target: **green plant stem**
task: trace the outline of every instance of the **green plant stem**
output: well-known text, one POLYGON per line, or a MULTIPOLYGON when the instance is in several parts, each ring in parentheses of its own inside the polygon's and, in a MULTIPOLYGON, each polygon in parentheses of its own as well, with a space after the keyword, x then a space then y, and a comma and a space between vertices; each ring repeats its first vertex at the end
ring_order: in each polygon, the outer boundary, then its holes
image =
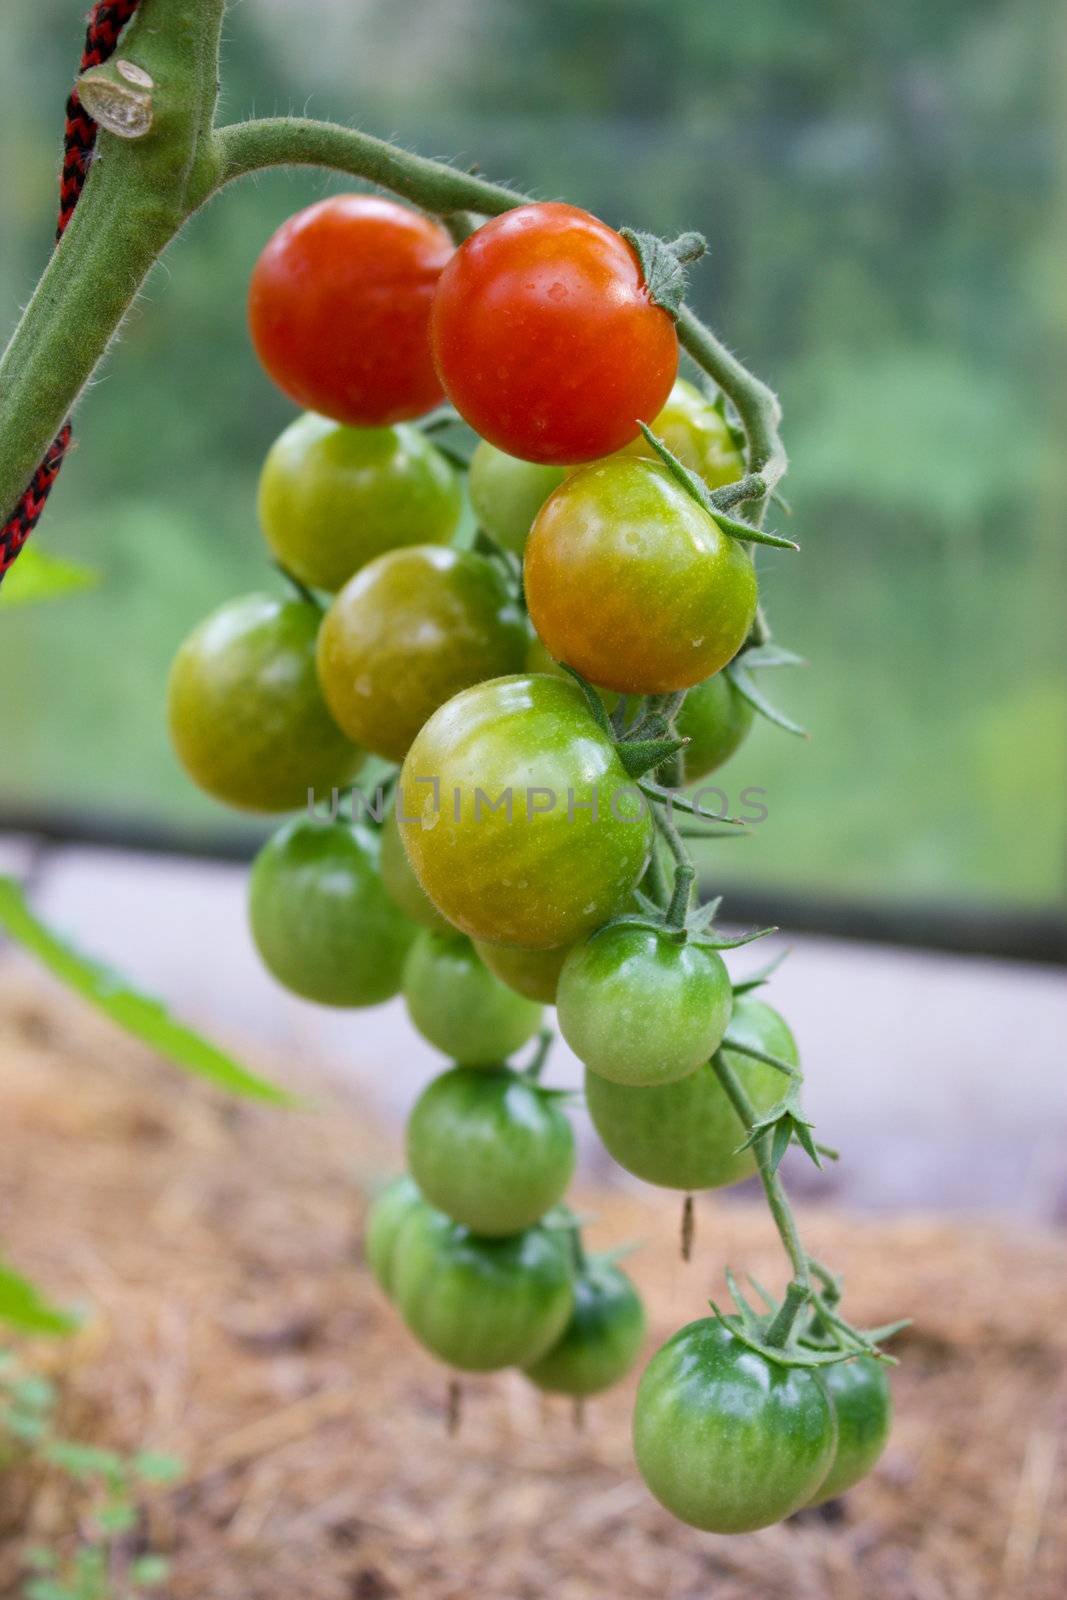
MULTIPOLYGON (((755 1143, 754 1151, 761 1180, 773 1218, 792 1266, 795 1283, 810 1292, 810 1277, 809 1258, 801 1242, 793 1212, 780 1177, 772 1168, 770 1148, 770 1135, 764 1135, 755 1143)), ((750 1131, 757 1121, 757 1114, 738 1076, 719 1050, 712 1059, 712 1066, 724 1091, 727 1095, 746 1131, 750 1131)))

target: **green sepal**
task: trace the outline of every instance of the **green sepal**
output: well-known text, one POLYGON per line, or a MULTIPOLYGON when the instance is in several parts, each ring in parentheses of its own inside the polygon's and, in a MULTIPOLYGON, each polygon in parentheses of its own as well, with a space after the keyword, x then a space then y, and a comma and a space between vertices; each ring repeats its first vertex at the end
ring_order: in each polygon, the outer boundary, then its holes
MULTIPOLYGON (((791 1078, 798 1081, 803 1077, 800 1071, 793 1065, 777 1055, 741 1041, 731 1038, 728 1030, 722 1041, 721 1047, 752 1058, 771 1066, 791 1078)), ((773 1120, 774 1113, 780 1114, 782 1103, 767 1113, 767 1120, 773 1120)), ((768 929, 761 932, 770 933, 778 930, 768 929)), ((762 936, 758 934, 749 937, 757 937, 762 936)))
POLYGON ((770 978, 791 952, 788 948, 776 954, 773 959, 747 978, 733 983, 732 987, 735 997, 748 993, 766 984, 770 978))
POLYGON ((772 1346, 745 1330, 740 1317, 723 1313, 714 1301, 709 1301, 709 1305, 717 1320, 735 1337, 748 1348, 776 1365, 787 1368, 802 1368, 809 1369, 840 1364, 852 1358, 856 1352, 832 1351, 819 1351, 800 1345, 786 1347, 772 1346))
POLYGON ((810 737, 808 731, 776 708, 759 691, 741 663, 745 657, 736 658, 722 670, 741 697, 761 716, 786 731, 805 739, 810 737))
POLYGON ((652 234, 624 228, 620 233, 637 254, 650 299, 673 318, 677 318, 685 295, 688 264, 699 259, 706 252, 707 244, 703 236, 694 232, 684 233, 671 242, 652 234))
POLYGON ((808 664, 804 658, 774 642, 766 643, 745 648, 735 660, 743 663, 746 669, 785 666, 804 666, 808 664))
POLYGON ((641 422, 640 427, 645 439, 655 450, 674 478, 718 525, 729 536, 778 548, 800 549, 795 542, 731 517, 717 506, 712 492, 700 477, 685 466, 653 432, 645 423, 641 422))
MULTIPOLYGON (((694 937, 694 942, 705 948, 716 950, 730 950, 743 947, 759 939, 779 931, 775 925, 765 928, 751 931, 733 938, 716 938, 707 933, 694 937)), ((729 1040, 724 1041, 729 1047, 729 1040)), ((777 1061, 770 1064, 778 1065, 777 1061)))
POLYGON ((597 691, 582 675, 578 670, 561 661, 560 666, 577 684, 585 697, 588 707, 601 731, 610 739, 614 741, 615 735, 601 697, 597 691))
POLYGON ((706 817, 693 803, 680 793, 666 790, 654 783, 639 781, 638 786, 641 792, 650 800, 660 804, 670 804, 680 811, 713 824, 745 829, 744 819, 729 817, 706 817))
POLYGON ((687 738, 663 738, 657 739, 626 741, 617 744, 616 749, 619 758, 629 777, 636 779, 657 767, 686 746, 691 741, 687 738))

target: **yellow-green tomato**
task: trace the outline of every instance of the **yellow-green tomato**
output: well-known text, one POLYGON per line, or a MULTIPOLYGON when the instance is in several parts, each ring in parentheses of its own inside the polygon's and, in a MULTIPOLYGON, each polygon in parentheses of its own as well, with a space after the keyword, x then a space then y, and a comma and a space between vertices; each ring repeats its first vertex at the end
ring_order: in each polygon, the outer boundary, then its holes
POLYGON ((387 552, 357 573, 335 599, 321 626, 317 664, 326 701, 335 719, 351 738, 389 760, 402 761, 417 733, 433 712, 465 687, 520 669, 524 662, 526 645, 525 623, 498 566, 476 553, 426 545, 387 552))
POLYGON ((168 721, 173 748, 190 778, 208 794, 236 808, 260 812, 291 811, 306 804, 309 790, 318 796, 350 782, 364 758, 333 720, 324 701, 315 670, 315 653, 321 615, 313 604, 256 594, 229 602, 206 619, 181 645, 171 669, 168 690, 168 721))
POLYGON ((414 1106, 407 1127, 407 1153, 410 1169, 427 1201, 481 1237, 504 1237, 531 1226, 562 1198, 573 1172, 576 1151, 571 1127, 555 1096, 506 1067, 490 1071, 458 1066, 440 1075, 425 1088, 414 1106))
POLYGON ((581 469, 556 490, 537 515, 527 543, 524 561, 525 594, 533 626, 552 658, 579 671, 591 683, 623 693, 650 694, 692 688, 732 660, 748 634, 756 610, 757 584, 754 566, 742 543, 728 536, 662 465, 636 458, 615 457, 581 469))
POLYGON ((256 947, 271 974, 292 992, 321 1004, 343 1007, 364 1007, 381 1003, 399 992, 405 961, 417 930, 386 892, 378 871, 376 841, 341 821, 327 825, 303 817, 286 824, 258 853, 249 880, 249 919, 256 947))
POLYGON ((706 1318, 680 1329, 651 1359, 639 1385, 633 1416, 633 1439, 637 1468, 654 1497, 682 1522, 711 1533, 743 1533, 779 1522, 813 1500, 832 1465, 838 1435, 834 1410, 823 1381, 809 1369, 784 1367, 747 1348, 718 1319, 706 1318))
POLYGON ((860 1356, 853 1360, 821 1368, 820 1373, 833 1405, 838 1427, 838 1440, 832 1467, 810 1505, 819 1505, 845 1492, 866 1476, 881 1455, 887 1441, 891 1424, 892 1406, 888 1378, 883 1364, 872 1357, 860 1356))
MULTIPOLYGON (((624 1169, 652 1184, 687 1191, 721 1187, 744 1180, 757 1170, 752 1148, 737 1152, 747 1133, 709 1063, 677 1081, 652 1087, 637 1088, 617 1084, 588 1069, 585 1076, 586 1105, 597 1132, 610 1154, 624 1169)), ((744 995, 736 1000, 729 1026, 730 1035, 796 1065, 799 1056, 790 1030, 779 1014, 763 1002, 744 995)), ((741 1078, 750 1099, 760 1113, 782 1098, 789 1080, 774 1067, 727 1049, 724 1056, 741 1078)))
POLYGON ((610 1261, 593 1259, 575 1276, 573 1312, 560 1340, 537 1362, 525 1369, 525 1376, 543 1391, 583 1398, 600 1393, 622 1379, 633 1367, 645 1338, 646 1318, 642 1301, 630 1278, 610 1261))
POLYGON ((474 946, 480 958, 493 974, 517 993, 546 1004, 555 1004, 559 976, 571 946, 542 949, 528 949, 517 946, 494 945, 475 940, 474 946))
POLYGON ((560 1029, 568 1044, 589 1069, 614 1083, 640 1087, 668 1084, 683 1078, 708 1061, 721 1042, 731 1016, 733 997, 726 966, 717 952, 688 941, 680 943, 666 932, 622 924, 599 929, 571 949, 560 974, 556 1000, 560 1029))
POLYGON ((364 1253, 372 1273, 384 1293, 391 1298, 393 1290, 394 1256, 396 1245, 403 1225, 412 1213, 426 1204, 412 1178, 405 1174, 393 1180, 376 1197, 367 1216, 364 1234, 364 1253))
POLYGON ((413 1213, 403 1225, 395 1249, 393 1278, 395 1302, 410 1331, 436 1357, 462 1371, 490 1371, 535 1362, 559 1339, 568 1321, 573 1304, 572 1276, 567 1253, 558 1231, 537 1226, 507 1238, 483 1239, 429 1207, 413 1213))
POLYGON ((479 1067, 497 1065, 534 1035, 541 1021, 543 1007, 508 988, 484 966, 468 938, 457 932, 433 933, 428 930, 420 934, 410 951, 404 973, 403 990, 409 1014, 417 1030, 433 1045, 459 1064, 479 1067))
POLYGON ((471 460, 469 474, 469 490, 472 507, 480 523, 491 537, 504 548, 521 556, 534 518, 547 497, 564 480, 565 468, 518 460, 483 440, 478 445, 471 460))
MULTIPOLYGON (((714 488, 738 481, 745 473, 744 459, 722 414, 694 385, 678 378, 663 409, 650 425, 651 430, 685 466, 702 477, 709 487, 714 488)), ((621 453, 659 461, 660 457, 641 435, 621 453)))
POLYGON ((600 731, 577 686, 545 675, 504 678, 464 691, 436 712, 417 737, 405 761, 399 783, 398 818, 408 855, 423 887, 450 922, 481 941, 540 949, 564 946, 625 908, 647 865, 653 828, 646 803, 625 771, 610 739, 600 731))
POLYGON ((454 932, 448 921, 436 908, 420 885, 408 860, 398 825, 394 806, 390 808, 382 827, 380 849, 380 871, 386 890, 397 906, 422 927, 438 932, 454 932))
POLYGON ((277 561, 307 585, 335 592, 373 558, 399 546, 448 543, 458 526, 462 501, 457 475, 448 461, 417 427, 352 428, 308 412, 289 425, 268 452, 259 482, 258 513, 263 533, 277 561))

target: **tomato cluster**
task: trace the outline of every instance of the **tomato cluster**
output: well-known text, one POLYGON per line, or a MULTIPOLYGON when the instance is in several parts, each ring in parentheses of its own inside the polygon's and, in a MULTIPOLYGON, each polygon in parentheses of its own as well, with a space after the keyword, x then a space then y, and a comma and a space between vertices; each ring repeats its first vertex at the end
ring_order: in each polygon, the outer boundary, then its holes
MULTIPOLYGON (((742 1077, 753 1117, 770 1116, 799 1060, 788 1024, 746 984, 735 990, 707 909, 694 907, 676 828, 655 813, 665 782, 691 783, 729 759, 751 727, 754 701, 726 668, 752 644, 759 586, 749 545, 706 496, 746 473, 738 432, 724 400, 680 379, 673 317, 651 295, 636 248, 598 220, 568 205, 524 205, 480 227, 457 248, 438 223, 388 201, 345 195, 293 216, 269 242, 253 274, 249 311, 253 342, 270 376, 308 411, 285 429, 264 462, 257 508, 266 542, 296 597, 249 596, 224 606, 181 645, 170 682, 170 723, 175 750, 194 782, 231 806, 277 814, 355 784, 368 754, 384 777, 351 818, 290 817, 257 855, 248 891, 251 936, 273 977, 304 999, 336 1007, 372 1006, 402 993, 412 1024, 450 1063, 421 1093, 407 1125, 408 1175, 381 1193, 367 1219, 366 1256, 384 1291, 425 1348, 461 1372, 519 1366, 538 1387, 580 1398, 606 1388, 633 1367, 646 1333, 640 1296, 613 1260, 586 1257, 575 1217, 563 1204, 576 1153, 562 1095, 540 1083, 544 1041, 524 1068, 512 1059, 540 1033, 546 1004, 585 1068, 587 1109, 608 1151, 636 1177, 687 1193, 740 1182, 761 1162, 723 1073, 742 1077), (438 438, 451 416, 479 435, 465 475, 463 450, 438 438)), ((881 1366, 865 1358, 809 1371, 718 1318, 685 1327, 652 1358, 637 1394, 636 1460, 653 1493, 682 1519, 719 1532, 761 1526, 847 1487, 870 1466, 884 1440, 889 1401, 881 1366)), ((802 1337, 814 1349, 821 1325, 810 1317, 802 1337)))

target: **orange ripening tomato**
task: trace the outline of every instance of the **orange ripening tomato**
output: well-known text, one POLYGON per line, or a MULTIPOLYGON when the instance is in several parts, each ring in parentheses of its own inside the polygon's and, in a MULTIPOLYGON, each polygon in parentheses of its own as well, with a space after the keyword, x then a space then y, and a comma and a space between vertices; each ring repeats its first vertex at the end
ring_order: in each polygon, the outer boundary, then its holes
POLYGON ((296 404, 353 427, 388 426, 424 414, 442 400, 442 391, 433 367, 428 329, 431 304, 440 273, 453 252, 452 241, 442 225, 389 199, 364 195, 340 195, 313 204, 288 219, 270 239, 256 263, 250 283, 248 311, 252 342, 268 375, 296 404))
POLYGON ((583 210, 556 202, 524 205, 487 223, 463 243, 442 274, 433 307, 431 335, 438 372, 451 401, 476 432, 503 451, 527 461, 562 466, 596 459, 622 448, 638 435, 638 421, 655 418, 670 394, 678 365, 678 341, 671 317, 650 299, 635 251, 617 232, 583 210))

